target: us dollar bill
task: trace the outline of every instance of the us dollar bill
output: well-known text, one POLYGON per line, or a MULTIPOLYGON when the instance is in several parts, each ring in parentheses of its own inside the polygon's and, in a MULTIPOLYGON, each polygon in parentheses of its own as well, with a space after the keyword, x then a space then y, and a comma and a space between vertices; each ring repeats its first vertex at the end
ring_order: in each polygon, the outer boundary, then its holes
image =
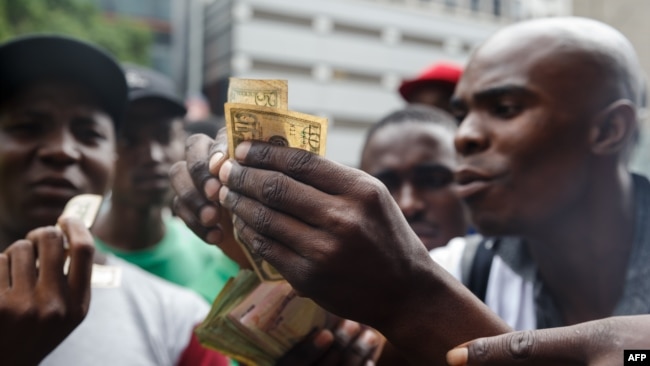
POLYGON ((287 80, 260 80, 250 79, 230 78, 227 96, 227 102, 232 103, 239 103, 276 108, 284 110, 288 110, 288 85, 287 80))
MULTIPOLYGON (((93 224, 102 204, 103 196, 92 194, 81 194, 70 199, 66 204, 60 217, 71 217, 82 221, 86 228, 90 229, 93 224)), ((92 268, 91 283, 91 287, 96 288, 113 288, 121 286, 121 268, 119 267, 93 263, 92 268)), ((67 274, 69 270, 70 259, 66 254, 66 259, 63 270, 67 274)), ((69 248, 69 244, 64 236, 64 246, 67 252, 69 248)))
MULTIPOLYGON (((319 155, 325 155, 327 128, 327 119, 325 118, 287 110, 236 103, 225 103, 225 116, 230 156, 234 156, 234 150, 241 142, 249 140, 257 140, 266 141, 272 144, 303 149, 319 155)), ((249 247, 238 239, 254 269, 263 281, 281 280, 282 276, 267 262, 251 251, 249 247)))
POLYGON ((229 153, 232 157, 235 149, 242 141, 253 140, 265 141, 275 145, 299 148, 321 155, 325 154, 327 130, 327 119, 325 118, 287 110, 236 103, 225 103, 225 116, 229 142, 229 153))

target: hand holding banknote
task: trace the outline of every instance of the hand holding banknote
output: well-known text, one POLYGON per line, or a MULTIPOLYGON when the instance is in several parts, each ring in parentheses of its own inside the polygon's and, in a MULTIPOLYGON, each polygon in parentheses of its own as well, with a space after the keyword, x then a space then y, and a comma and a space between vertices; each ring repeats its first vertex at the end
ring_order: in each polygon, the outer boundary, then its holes
POLYGON ((94 251, 93 238, 82 220, 75 218, 59 219, 58 228, 46 227, 38 228, 30 232, 25 239, 14 242, 0 255, 0 317, 2 324, 0 328, 0 355, 2 355, 2 364, 13 365, 36 365, 77 327, 85 317, 89 307, 91 277, 94 251), (66 252, 70 259, 69 270, 66 276, 63 269, 66 258, 66 252), (64 245, 64 241, 68 246, 67 251, 64 245))
POLYGON ((348 321, 341 324, 356 324, 355 334, 346 336, 349 326, 332 330, 338 318, 328 313, 308 299, 300 297, 286 281, 269 265, 233 236, 232 216, 218 204, 218 192, 222 186, 216 174, 229 155, 228 150, 247 140, 262 140, 277 145, 297 147, 320 155, 324 153, 327 123, 325 119, 287 110, 286 101, 287 88, 286 81, 274 80, 251 80, 231 79, 228 102, 225 107, 227 129, 220 132, 214 141, 205 136, 194 136, 187 140, 186 161, 175 164, 170 173, 177 196, 174 206, 177 213, 192 230, 207 241, 216 244, 243 267, 250 265, 256 272, 242 271, 226 285, 214 302, 210 313, 196 331, 202 343, 247 364, 272 365, 279 361, 281 365, 322 365, 345 360, 349 364, 364 364, 380 355, 384 338, 373 330, 348 321), (329 335, 333 334, 331 343, 321 341, 329 335))

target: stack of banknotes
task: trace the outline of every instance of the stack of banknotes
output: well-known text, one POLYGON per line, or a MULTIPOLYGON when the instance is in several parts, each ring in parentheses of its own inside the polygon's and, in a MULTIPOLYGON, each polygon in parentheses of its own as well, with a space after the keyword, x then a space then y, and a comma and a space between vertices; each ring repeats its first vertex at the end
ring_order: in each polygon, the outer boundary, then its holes
POLYGON ((196 333, 202 344, 214 349, 247 365, 274 365, 278 359, 315 329, 332 328, 335 321, 334 317, 307 298, 299 297, 286 281, 260 281, 258 276, 251 270, 242 270, 236 277, 230 280, 216 299, 210 312, 203 323, 196 329, 196 333))
MULTIPOLYGON (((255 270, 242 270, 235 278, 231 278, 215 300, 210 312, 204 321, 195 331, 202 344, 248 365, 274 365, 278 359, 314 330, 333 327, 337 319, 307 298, 299 297, 293 289, 272 266, 255 254, 243 243, 239 243, 255 270)), ((300 148, 322 155, 325 151, 327 120, 320 117, 289 111, 287 104, 288 89, 286 80, 251 80, 231 78, 228 93, 228 101, 225 105, 226 128, 228 132, 229 153, 232 157, 236 145, 247 140, 260 140, 279 145, 300 148)))

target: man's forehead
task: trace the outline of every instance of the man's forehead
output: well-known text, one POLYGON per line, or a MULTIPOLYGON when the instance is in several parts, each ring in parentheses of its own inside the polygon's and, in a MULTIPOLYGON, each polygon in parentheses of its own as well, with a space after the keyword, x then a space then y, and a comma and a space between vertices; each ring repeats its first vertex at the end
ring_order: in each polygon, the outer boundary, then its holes
POLYGON ((589 56, 582 50, 566 46, 563 41, 543 34, 517 38, 515 42, 505 42, 512 37, 495 39, 491 42, 487 43, 476 52, 468 64, 455 93, 454 99, 463 99, 472 98, 475 94, 493 90, 525 91, 530 94, 545 93, 551 93, 558 89, 574 89, 579 86, 583 86, 587 79, 599 74, 600 66, 590 67, 586 65, 585 61, 589 56))
POLYGON ((453 144, 454 133, 442 126, 427 122, 405 122, 398 124, 390 124, 377 131, 368 143, 364 160, 369 165, 402 165, 407 157, 418 160, 425 158, 432 161, 439 161, 451 164, 455 159, 455 152, 453 144))
POLYGON ((635 55, 629 43, 622 34, 609 26, 593 20, 581 18, 553 18, 522 22, 504 28, 491 37, 472 55, 457 89, 464 90, 490 87, 502 84, 517 84, 524 85, 530 82, 532 74, 549 86, 554 78, 560 84, 564 83, 560 79, 570 77, 577 81, 595 75, 613 74, 618 69, 633 72, 635 55))

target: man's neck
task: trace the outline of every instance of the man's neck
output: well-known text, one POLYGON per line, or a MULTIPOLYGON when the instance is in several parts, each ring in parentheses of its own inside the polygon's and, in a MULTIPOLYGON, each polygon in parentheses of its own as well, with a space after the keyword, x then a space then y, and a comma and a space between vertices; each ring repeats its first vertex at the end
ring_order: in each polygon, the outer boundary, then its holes
POLYGON ((92 230, 94 235, 112 247, 123 250, 130 251, 140 250, 152 247, 163 239, 165 232, 165 227, 163 219, 164 205, 152 205, 145 208, 135 207, 112 200, 110 209, 98 217, 92 230))
POLYGON ((532 235, 525 237, 542 279, 555 300, 567 324, 571 324, 611 316, 621 296, 629 258, 634 242, 635 214, 632 179, 628 172, 620 171, 617 176, 594 181, 581 200, 560 215, 556 215, 553 220, 532 235))

